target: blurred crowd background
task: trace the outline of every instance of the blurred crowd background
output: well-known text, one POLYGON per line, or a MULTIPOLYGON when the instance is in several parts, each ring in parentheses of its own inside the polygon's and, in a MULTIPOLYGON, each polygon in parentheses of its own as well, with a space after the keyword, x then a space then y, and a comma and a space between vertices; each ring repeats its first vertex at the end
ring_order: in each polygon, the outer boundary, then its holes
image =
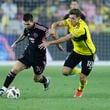
MULTIPOLYGON (((29 12, 33 14, 34 16, 35 21, 37 21, 44 25, 48 27, 50 27, 53 22, 63 19, 65 15, 69 12, 71 5, 71 1, 73 0, 0 0, 0 60, 14 60, 19 54, 22 49, 17 49, 16 48, 15 53, 11 50, 10 46, 14 41, 16 38, 23 30, 22 18, 24 13, 29 12)), ((110 0, 78 0, 80 7, 81 10, 83 11, 86 18, 87 23, 93 36, 92 36, 97 47, 97 52, 99 60, 110 60, 110 49, 109 51, 110 45, 109 43, 110 39, 110 14, 110 0)), ((57 50, 53 47, 54 48, 49 47, 49 51, 52 57, 52 59, 57 60, 63 60, 66 55, 65 53, 61 55, 58 55, 62 53, 56 51, 57 50), (52 52, 54 51, 57 53, 52 52)), ((64 35, 66 31, 62 30, 58 30, 60 35, 64 35)), ((21 45, 21 48, 24 48, 25 44, 21 45)), ((66 43, 62 44, 66 47, 66 43)))
MULTIPOLYGON (((67 14, 70 7, 71 0, 0 0, 0 31, 6 33, 20 33, 22 28, 22 17, 25 12, 31 12, 34 16, 36 20, 47 26, 50 26, 52 22, 56 21, 57 20, 63 19, 66 13, 67 14)), ((107 31, 107 33, 110 29, 110 0, 79 0, 80 7, 83 12, 85 13, 87 21, 91 31, 94 32, 107 31)))

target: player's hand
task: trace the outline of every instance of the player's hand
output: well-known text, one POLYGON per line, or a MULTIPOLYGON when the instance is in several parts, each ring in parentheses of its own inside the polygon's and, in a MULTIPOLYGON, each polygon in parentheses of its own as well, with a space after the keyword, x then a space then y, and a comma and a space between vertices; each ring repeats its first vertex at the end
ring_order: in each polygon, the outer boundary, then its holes
POLYGON ((40 49, 44 49, 48 47, 50 45, 49 42, 43 41, 43 43, 42 43, 38 46, 40 49))
POLYGON ((64 51, 64 48, 59 44, 56 45, 57 47, 60 51, 64 51))
POLYGON ((16 48, 16 43, 13 43, 11 46, 11 48, 14 48, 12 49, 16 48))

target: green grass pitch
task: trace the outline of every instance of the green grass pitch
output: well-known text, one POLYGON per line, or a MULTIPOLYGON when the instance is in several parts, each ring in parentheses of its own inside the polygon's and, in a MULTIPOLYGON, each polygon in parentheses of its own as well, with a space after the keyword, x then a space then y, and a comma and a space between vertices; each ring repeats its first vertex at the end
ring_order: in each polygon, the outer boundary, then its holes
MULTIPOLYGON (((42 85, 37 83, 34 83, 32 69, 29 69, 22 72, 17 76, 11 86, 13 86, 13 85, 19 88, 21 92, 21 94, 20 98, 16 99, 8 99, 5 97, 0 97, 0 110, 109 110, 110 108, 110 67, 103 67, 105 66, 99 67, 95 67, 88 78, 88 84, 85 89, 84 94, 82 98, 73 98, 73 93, 74 95, 75 90, 78 86, 79 82, 79 77, 77 76, 67 76, 69 77, 64 76, 61 74, 62 70, 62 67, 55 66, 47 66, 45 70, 45 75, 50 77, 51 81, 50 88, 48 91, 44 91, 42 85)), ((0 67, 0 87, 1 87, 8 71, 12 68, 10 67, 0 67)))

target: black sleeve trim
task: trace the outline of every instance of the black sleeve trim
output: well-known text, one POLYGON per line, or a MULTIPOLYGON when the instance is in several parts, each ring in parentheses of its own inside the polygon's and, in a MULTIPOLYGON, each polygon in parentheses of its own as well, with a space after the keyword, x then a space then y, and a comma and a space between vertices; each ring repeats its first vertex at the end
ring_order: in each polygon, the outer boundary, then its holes
POLYGON ((87 33, 85 28, 84 27, 85 33, 79 37, 74 37, 74 39, 72 40, 79 42, 80 41, 87 40, 87 33))

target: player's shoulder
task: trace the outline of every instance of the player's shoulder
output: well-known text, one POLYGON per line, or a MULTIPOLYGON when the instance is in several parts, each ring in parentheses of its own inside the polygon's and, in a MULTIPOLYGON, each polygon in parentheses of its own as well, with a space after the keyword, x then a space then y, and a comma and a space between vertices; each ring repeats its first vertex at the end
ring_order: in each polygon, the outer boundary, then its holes
POLYGON ((69 13, 64 16, 64 20, 68 18, 69 18, 69 13))
POLYGON ((72 19, 68 18, 64 20, 64 24, 65 23, 68 25, 73 25, 71 24, 71 20, 72 19))
POLYGON ((35 22, 34 27, 35 28, 39 29, 43 31, 49 30, 48 29, 48 27, 44 26, 44 25, 37 22, 35 22))
POLYGON ((85 26, 86 24, 86 22, 82 19, 79 20, 80 25, 81 25, 85 26))

